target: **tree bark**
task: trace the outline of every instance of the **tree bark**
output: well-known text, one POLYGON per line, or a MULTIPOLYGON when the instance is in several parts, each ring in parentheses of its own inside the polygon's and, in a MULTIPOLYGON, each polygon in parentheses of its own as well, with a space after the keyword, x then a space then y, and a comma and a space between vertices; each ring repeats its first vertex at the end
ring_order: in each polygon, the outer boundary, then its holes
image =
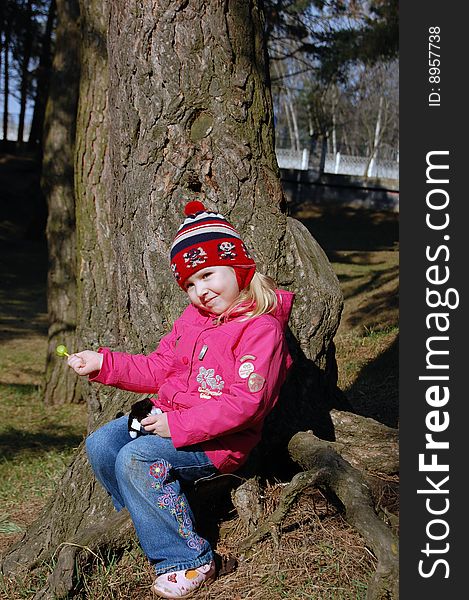
POLYGON ((72 351, 75 347, 76 311, 76 251, 74 178, 73 174, 75 131, 79 84, 80 56, 79 8, 77 0, 57 0, 57 14, 56 45, 45 124, 44 153, 41 185, 48 203, 47 235, 49 258, 48 285, 47 289, 49 325, 45 380, 43 390, 44 403, 54 405, 80 400, 76 377, 70 369, 64 369, 63 359, 56 356, 55 349, 58 344, 64 344, 72 351))
POLYGON ((335 441, 331 446, 356 468, 371 474, 377 474, 394 475, 399 473, 399 435, 398 430, 387 426, 373 419, 338 410, 332 410, 331 414, 335 435, 335 441))
MULTIPOLYGON (((275 452, 277 466, 288 459, 287 444, 293 434, 306 428, 333 438, 333 429, 329 411, 335 400, 337 376, 333 342, 343 303, 337 278, 323 251, 300 223, 287 217, 274 149, 273 116, 263 32, 263 20, 257 2, 184 0, 148 2, 81 0, 81 12, 83 47, 75 158, 75 173, 78 263, 77 282, 77 332, 75 350, 105 346, 130 352, 151 352, 187 303, 185 295, 179 290, 168 268, 168 250, 181 221, 184 203, 199 192, 208 208, 217 209, 236 225, 247 245, 254 250, 259 270, 274 277, 280 286, 297 292, 288 339, 296 364, 265 429, 264 439, 252 459, 257 469, 270 466, 275 452)), ((2 571, 11 575, 36 565, 69 539, 78 540, 91 527, 103 526, 113 511, 110 503, 93 481, 82 447, 41 517, 3 559, 2 571)), ((81 391, 89 404, 89 429, 95 428, 135 401, 129 393, 84 383, 81 391)), ((58 593, 51 579, 45 598, 58 593)))

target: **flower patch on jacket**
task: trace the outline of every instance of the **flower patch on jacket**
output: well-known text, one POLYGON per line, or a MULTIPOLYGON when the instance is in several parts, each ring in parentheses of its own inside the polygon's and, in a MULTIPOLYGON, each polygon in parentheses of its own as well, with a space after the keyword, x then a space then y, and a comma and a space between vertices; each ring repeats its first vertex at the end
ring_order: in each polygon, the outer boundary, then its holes
POLYGON ((216 374, 214 368, 207 369, 201 365, 196 380, 200 384, 198 390, 201 398, 209 399, 213 396, 218 396, 222 394, 222 390, 225 384, 221 376, 216 374))

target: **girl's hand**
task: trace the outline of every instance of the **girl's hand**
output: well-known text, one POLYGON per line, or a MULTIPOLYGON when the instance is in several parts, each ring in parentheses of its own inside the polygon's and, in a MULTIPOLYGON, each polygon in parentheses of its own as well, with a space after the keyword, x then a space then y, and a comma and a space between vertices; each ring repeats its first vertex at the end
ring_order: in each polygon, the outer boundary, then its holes
POLYGON ((103 355, 97 352, 86 350, 82 352, 71 354, 66 363, 78 374, 82 376, 87 375, 93 372, 100 370, 103 362, 103 355))
POLYGON ((166 413, 161 413, 163 414, 151 415, 141 420, 141 423, 144 427, 146 431, 159 435, 160 437, 167 438, 171 437, 171 435, 168 424, 168 418, 166 413))

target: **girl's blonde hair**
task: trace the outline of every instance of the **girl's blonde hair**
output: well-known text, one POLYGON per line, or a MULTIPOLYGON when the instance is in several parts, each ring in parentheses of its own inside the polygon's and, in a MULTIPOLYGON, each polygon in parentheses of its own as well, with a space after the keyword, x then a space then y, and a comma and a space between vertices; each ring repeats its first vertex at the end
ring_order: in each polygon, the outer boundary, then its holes
POLYGON ((256 271, 248 287, 241 291, 238 297, 234 302, 223 314, 219 316, 219 321, 224 321, 232 317, 244 316, 246 320, 263 314, 268 314, 274 312, 277 307, 276 282, 270 277, 262 274, 256 271))

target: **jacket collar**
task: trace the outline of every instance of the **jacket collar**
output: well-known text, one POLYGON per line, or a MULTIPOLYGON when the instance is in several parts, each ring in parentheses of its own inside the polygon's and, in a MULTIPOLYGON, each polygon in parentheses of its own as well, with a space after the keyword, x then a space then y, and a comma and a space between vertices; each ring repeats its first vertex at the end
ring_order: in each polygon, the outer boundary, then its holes
MULTIPOLYGON (((285 329, 291 314, 295 293, 279 289, 276 290, 277 300, 277 308, 271 315, 279 321, 283 329, 285 329)), ((198 323, 204 325, 212 325, 218 319, 218 315, 200 309, 191 304, 185 309, 183 314, 189 320, 194 323, 198 323)), ((235 322, 242 319, 242 316, 237 316, 228 322, 235 322)))

